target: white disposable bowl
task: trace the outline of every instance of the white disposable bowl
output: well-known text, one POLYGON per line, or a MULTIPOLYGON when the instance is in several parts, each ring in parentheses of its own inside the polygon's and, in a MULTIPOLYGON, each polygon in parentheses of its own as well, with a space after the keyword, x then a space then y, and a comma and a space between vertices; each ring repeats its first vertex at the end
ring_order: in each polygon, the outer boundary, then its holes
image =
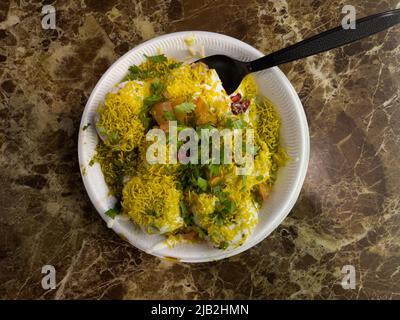
POLYGON ((238 254, 252 247, 267 237, 283 220, 288 214, 298 198, 307 170, 309 155, 309 134, 307 122, 303 108, 296 92, 284 74, 277 67, 254 74, 262 94, 269 98, 276 107, 281 119, 281 143, 291 159, 286 166, 279 169, 277 180, 270 195, 263 205, 259 213, 259 222, 254 232, 242 246, 234 249, 222 250, 216 249, 208 244, 181 244, 171 248, 162 245, 164 238, 158 235, 150 235, 145 233, 138 228, 129 220, 114 220, 105 215, 106 211, 114 206, 115 199, 108 194, 109 190, 106 184, 99 164, 88 165, 94 154, 98 139, 93 123, 93 119, 96 108, 113 86, 121 81, 128 71, 129 66, 143 62, 143 54, 152 55, 157 54, 160 50, 168 56, 185 61, 188 57, 188 50, 183 39, 194 35, 197 46, 204 46, 205 55, 222 54, 244 61, 248 61, 264 56, 261 52, 249 45, 234 38, 215 33, 195 31, 168 34, 152 39, 134 48, 120 58, 109 68, 96 85, 87 103, 83 113, 80 128, 78 146, 79 159, 84 185, 93 204, 101 216, 113 230, 136 247, 146 252, 159 257, 175 258, 184 262, 201 262, 217 260, 238 254), (92 124, 84 131, 83 127, 89 123, 92 124))

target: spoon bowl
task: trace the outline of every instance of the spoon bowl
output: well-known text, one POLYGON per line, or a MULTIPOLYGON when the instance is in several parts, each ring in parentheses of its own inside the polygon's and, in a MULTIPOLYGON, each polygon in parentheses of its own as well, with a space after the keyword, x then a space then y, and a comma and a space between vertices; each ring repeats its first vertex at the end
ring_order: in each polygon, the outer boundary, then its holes
POLYGON ((224 88, 228 95, 232 94, 238 87, 245 76, 251 72, 248 67, 248 63, 236 60, 232 58, 225 55, 211 55, 213 56, 206 57, 195 62, 201 62, 207 65, 211 69, 215 69, 219 77, 222 82, 224 88))

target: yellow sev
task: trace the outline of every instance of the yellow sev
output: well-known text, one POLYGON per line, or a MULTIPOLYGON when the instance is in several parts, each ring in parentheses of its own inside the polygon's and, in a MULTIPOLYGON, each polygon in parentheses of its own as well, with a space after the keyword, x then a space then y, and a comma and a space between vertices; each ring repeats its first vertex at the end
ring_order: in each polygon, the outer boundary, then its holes
MULTIPOLYGON (((167 95, 171 100, 176 100, 182 98, 191 99, 196 93, 201 95, 205 90, 205 84, 212 85, 212 71, 207 68, 204 64, 199 63, 194 65, 184 65, 179 68, 174 69, 169 76, 167 81, 167 85, 166 89, 167 95)), ((215 90, 214 92, 208 92, 208 94, 215 94, 215 90)))
POLYGON ((98 112, 100 117, 99 121, 96 125, 101 134, 105 137, 104 143, 111 147, 124 151, 130 151, 140 144, 144 136, 145 130, 143 125, 139 118, 143 105, 143 97, 149 94, 149 86, 135 81, 129 81, 124 86, 115 93, 111 92, 107 94, 103 105, 99 107, 98 112))
MULTIPOLYGON (((191 208, 195 217, 195 220, 197 224, 206 230, 210 241, 217 246, 220 247, 227 243, 234 246, 241 245, 246 240, 248 236, 253 230, 258 221, 258 217, 256 211, 256 206, 249 191, 241 195, 241 202, 234 202, 237 207, 233 220, 227 224, 222 224, 216 223, 214 213, 216 202, 218 201, 216 197, 210 194, 198 194, 192 193, 188 195, 188 199, 192 204, 191 208)), ((224 192, 228 191, 227 187, 224 192)), ((234 195, 231 199, 235 199, 234 195)))
POLYGON ((181 197, 181 192, 176 189, 175 181, 172 176, 164 175, 141 174, 132 178, 125 186, 123 190, 123 198, 122 205, 123 211, 131 217, 131 219, 139 225, 145 227, 149 233, 154 229, 161 233, 166 233, 171 232, 183 226, 183 220, 180 214, 179 204, 181 197))
POLYGON ((230 100, 222 86, 222 84, 217 75, 215 70, 209 68, 205 65, 201 63, 190 65, 183 65, 180 67, 173 70, 166 78, 166 96, 173 101, 193 101, 198 97, 202 98, 210 108, 210 112, 221 118, 230 110, 229 104, 230 100))
POLYGON ((247 99, 251 99, 255 97, 258 93, 258 88, 254 78, 252 74, 249 74, 243 79, 237 91, 242 91, 247 99))

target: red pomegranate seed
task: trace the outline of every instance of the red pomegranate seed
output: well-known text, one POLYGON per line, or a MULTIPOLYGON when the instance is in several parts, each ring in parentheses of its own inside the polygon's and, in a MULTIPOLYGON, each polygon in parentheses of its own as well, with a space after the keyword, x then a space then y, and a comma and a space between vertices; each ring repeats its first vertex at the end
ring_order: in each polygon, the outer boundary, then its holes
POLYGON ((232 113, 236 115, 240 113, 242 110, 242 104, 238 102, 234 103, 231 103, 231 107, 232 113))
POLYGON ((239 102, 242 97, 240 93, 235 94, 237 95, 231 97, 232 102, 237 103, 235 102, 239 102))
POLYGON ((242 111, 245 112, 246 112, 250 105, 250 101, 248 100, 244 100, 242 103, 242 111))

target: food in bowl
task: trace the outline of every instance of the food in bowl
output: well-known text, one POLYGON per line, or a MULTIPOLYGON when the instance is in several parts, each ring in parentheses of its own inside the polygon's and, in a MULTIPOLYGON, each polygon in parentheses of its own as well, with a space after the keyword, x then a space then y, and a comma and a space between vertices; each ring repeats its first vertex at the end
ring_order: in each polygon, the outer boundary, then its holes
POLYGON ((209 241, 215 248, 223 249, 242 245, 257 225, 259 208, 273 187, 279 167, 285 163, 287 157, 279 142, 280 120, 274 107, 268 99, 260 95, 252 75, 247 76, 239 87, 231 96, 227 95, 216 72, 201 63, 184 64, 162 54, 145 57, 143 64, 131 66, 125 79, 106 95, 104 102, 98 106, 96 121, 96 128, 101 138, 97 146, 94 158, 100 165, 111 194, 117 199, 117 206, 106 213, 113 218, 116 214, 126 215, 146 232, 165 235, 167 244, 172 245, 181 242, 209 241), (159 147, 155 153, 166 161, 162 162, 149 162, 149 151, 152 145, 149 135, 155 132, 164 136, 164 149, 159 147), (184 132, 195 133, 193 148, 186 148, 190 141, 190 135, 183 135, 186 139, 179 139, 184 132), (236 142, 234 152, 227 152, 229 141, 236 142), (215 132, 224 132, 223 138, 214 140, 213 136, 215 132), (206 132, 214 145, 204 144, 206 132), (238 148, 245 157, 236 157, 238 148), (252 161, 238 161, 245 158, 252 161))

